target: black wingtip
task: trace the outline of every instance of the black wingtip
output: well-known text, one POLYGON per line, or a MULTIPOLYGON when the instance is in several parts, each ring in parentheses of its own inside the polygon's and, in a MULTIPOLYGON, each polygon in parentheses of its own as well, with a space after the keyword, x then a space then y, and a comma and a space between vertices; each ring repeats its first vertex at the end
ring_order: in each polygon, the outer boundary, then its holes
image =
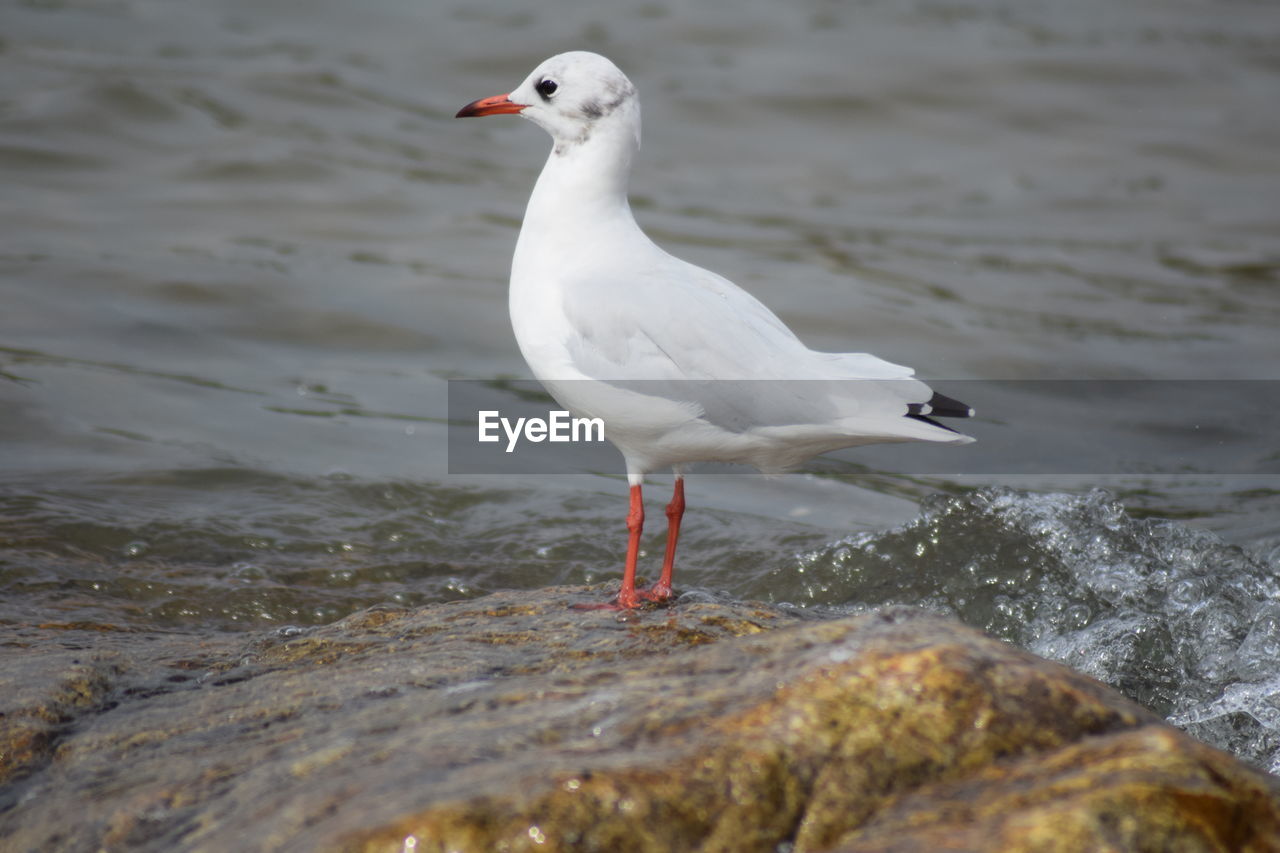
POLYGON ((973 408, 957 400, 935 392, 927 403, 913 403, 908 405, 908 412, 906 416, 952 432, 957 431, 932 419, 936 417, 965 418, 973 417, 975 413, 973 408))
POLYGON ((975 413, 974 409, 967 404, 939 393, 935 392, 928 402, 928 414, 938 417, 972 418, 975 413))

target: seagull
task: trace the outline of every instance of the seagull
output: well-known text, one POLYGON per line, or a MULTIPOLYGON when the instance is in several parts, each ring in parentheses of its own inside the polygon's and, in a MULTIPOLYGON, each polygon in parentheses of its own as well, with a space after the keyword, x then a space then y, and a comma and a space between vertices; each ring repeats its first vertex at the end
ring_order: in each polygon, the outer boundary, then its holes
POLYGON ((628 545, 620 593, 613 601, 589 607, 622 610, 671 599, 676 547, 685 506, 684 477, 688 464, 707 461, 748 464, 768 474, 788 470, 823 452, 870 443, 916 441, 963 445, 974 440, 936 421, 940 417, 971 418, 974 410, 912 378, 913 370, 865 353, 828 353, 811 350, 765 305, 726 278, 677 258, 660 248, 638 227, 628 203, 629 174, 640 147, 640 107, 635 86, 611 60, 592 52, 573 51, 547 59, 510 93, 475 100, 456 113, 458 118, 512 114, 530 120, 551 134, 552 148, 531 195, 513 254, 508 307, 517 343, 532 372, 558 403, 579 416, 602 418, 606 436, 623 454, 629 484, 628 545), (670 467, 675 475, 660 579, 647 589, 636 589, 636 570, 644 517, 642 486, 645 474, 670 467))

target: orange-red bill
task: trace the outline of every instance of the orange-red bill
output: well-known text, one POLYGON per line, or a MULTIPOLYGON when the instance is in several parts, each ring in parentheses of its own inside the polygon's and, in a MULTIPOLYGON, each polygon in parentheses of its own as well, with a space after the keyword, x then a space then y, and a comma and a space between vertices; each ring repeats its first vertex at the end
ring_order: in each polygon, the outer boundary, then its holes
POLYGON ((485 116, 503 114, 513 114, 521 112, 527 106, 510 101, 508 93, 481 99, 471 102, 458 111, 455 117, 485 116))

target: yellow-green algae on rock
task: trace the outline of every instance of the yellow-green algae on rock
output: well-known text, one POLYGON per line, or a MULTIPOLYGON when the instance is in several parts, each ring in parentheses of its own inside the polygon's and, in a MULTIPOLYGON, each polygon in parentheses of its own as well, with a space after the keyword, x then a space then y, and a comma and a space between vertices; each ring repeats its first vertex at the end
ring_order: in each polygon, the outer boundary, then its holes
MULTIPOLYGON (((639 754, 573 773, 551 772, 543 785, 504 796, 437 804, 381 833, 354 841, 350 849, 503 850, 770 850, 791 841, 795 851, 884 849, 1061 850, 1193 850, 1270 849, 1280 844, 1280 804, 1274 783, 1221 753, 1196 743, 1095 682, 952 623, 903 610, 803 627, 735 645, 736 667, 710 666, 730 680, 693 687, 620 748, 639 754)), ((705 671, 690 660, 686 678, 698 681, 705 671)), ((665 667, 635 677, 680 677, 665 667)))
POLYGON ((569 608, 603 594, 592 588, 553 588, 409 610, 377 607, 323 628, 243 638, 111 634, 74 626, 13 627, 0 664, 0 682, 23 687, 0 697, 5 728, 0 836, 14 850, 450 850, 751 851, 796 850, 1280 850, 1280 792, 1276 780, 1188 737, 1096 682, 945 619, 903 608, 829 621, 760 604, 684 604, 626 615, 569 608))

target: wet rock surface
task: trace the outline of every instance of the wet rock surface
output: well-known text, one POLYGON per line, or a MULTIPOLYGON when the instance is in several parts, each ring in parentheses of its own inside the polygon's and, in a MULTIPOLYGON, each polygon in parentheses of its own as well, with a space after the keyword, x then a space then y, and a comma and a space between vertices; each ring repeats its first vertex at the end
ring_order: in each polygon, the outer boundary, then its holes
POLYGON ((419 609, 374 608, 321 628, 250 637, 130 633, 84 624, 9 627, 0 636, 0 836, 12 850, 776 850, 903 850, 1280 849, 1280 790, 1276 780, 1191 739, 1099 683, 947 620, 904 607, 825 621, 805 612, 747 603, 687 602, 630 615, 570 608, 605 596, 603 588, 567 587, 497 595, 419 609))

